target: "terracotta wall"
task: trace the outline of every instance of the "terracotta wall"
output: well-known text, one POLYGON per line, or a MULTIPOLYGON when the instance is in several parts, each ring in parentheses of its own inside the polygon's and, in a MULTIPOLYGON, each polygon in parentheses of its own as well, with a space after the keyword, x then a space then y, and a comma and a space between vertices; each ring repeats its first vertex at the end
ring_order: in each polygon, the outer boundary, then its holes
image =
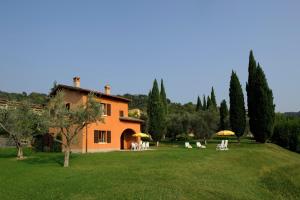
MULTIPOLYGON (((89 125, 85 128, 83 130, 76 138, 72 145, 72 152, 78 152, 85 153, 87 147, 87 152, 109 151, 112 150, 119 150, 121 146, 120 142, 122 133, 127 129, 132 129, 135 133, 140 132, 140 123, 136 122, 132 122, 120 121, 119 116, 119 111, 124 111, 124 116, 127 117, 128 115, 128 103, 122 101, 107 99, 109 98, 100 98, 102 99, 97 99, 100 103, 111 104, 111 116, 103 116, 104 120, 103 122, 94 123, 89 125), (111 131, 111 143, 100 143, 94 144, 94 130, 107 131, 111 131), (87 133, 87 138, 85 137, 87 133)), ((82 93, 76 92, 74 91, 64 90, 66 103, 71 103, 71 107, 85 103, 86 103, 87 99, 87 95, 82 93)), ((56 130, 50 129, 50 133, 55 133, 56 130)))

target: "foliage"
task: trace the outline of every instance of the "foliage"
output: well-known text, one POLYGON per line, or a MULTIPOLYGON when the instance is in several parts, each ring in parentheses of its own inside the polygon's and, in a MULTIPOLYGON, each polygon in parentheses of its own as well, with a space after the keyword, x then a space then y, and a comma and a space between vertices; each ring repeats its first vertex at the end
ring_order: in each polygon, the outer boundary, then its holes
POLYGON ((223 100, 220 105, 220 117, 219 130, 225 130, 229 129, 229 122, 228 115, 229 113, 227 105, 226 100, 223 100))
POLYGON ((163 105, 160 94, 158 84, 156 79, 155 78, 151 92, 149 92, 148 103, 148 108, 147 112, 148 116, 148 130, 152 137, 154 141, 159 142, 161 139, 164 133, 165 127, 164 123, 165 121, 165 115, 163 105))
POLYGON ((138 94, 140 95, 125 94, 124 95, 120 95, 123 97, 131 100, 131 102, 129 102, 129 109, 137 109, 135 108, 142 110, 140 111, 146 112, 147 110, 147 106, 148 96, 146 95, 138 94))
POLYGON ((100 103, 96 101, 93 94, 89 94, 88 96, 86 105, 72 105, 69 110, 65 105, 64 98, 64 93, 60 90, 56 95, 56 96, 50 99, 48 106, 49 114, 50 114, 49 118, 50 126, 57 130, 57 134, 62 135, 62 140, 55 140, 61 143, 64 147, 65 154, 64 163, 64 167, 69 167, 69 155, 71 151, 71 146, 73 141, 76 137, 83 129, 87 125, 90 123, 102 121, 101 114, 102 114, 101 109, 100 103))
POLYGON ((61 152, 62 150, 62 146, 60 142, 57 142, 62 140, 61 134, 54 137, 52 135, 48 134, 43 134, 45 135, 38 135, 34 137, 33 143, 32 145, 35 151, 44 152, 61 152))
POLYGON ((184 107, 179 108, 178 104, 173 104, 175 105, 170 105, 170 108, 173 109, 177 108, 177 112, 175 112, 169 115, 168 120, 167 126, 168 128, 168 135, 166 135, 174 140, 175 140, 178 135, 186 135, 191 133, 195 135, 196 138, 201 139, 206 139, 211 138, 211 137, 216 131, 218 127, 218 114, 217 112, 207 111, 200 111, 196 112, 195 110, 191 112, 184 109, 184 107))
POLYGON ((207 110, 211 109, 212 105, 211 99, 210 96, 207 96, 206 109, 207 110))
POLYGON ((42 112, 38 113, 34 112, 31 108, 31 106, 27 101, 22 101, 18 106, 14 107, 9 107, 6 109, 0 109, 0 125, 3 130, 12 138, 14 142, 18 152, 17 156, 19 159, 23 159, 23 147, 32 141, 33 136, 39 134, 45 133, 47 131, 48 127, 47 121, 45 119, 45 113, 42 112))
POLYGON ((203 107, 202 105, 204 111, 205 110, 207 109, 207 103, 205 95, 203 95, 203 103, 202 101, 203 105, 202 103, 203 107))
POLYGON ((162 125, 163 126, 162 135, 163 139, 165 137, 167 132, 167 127, 163 125, 166 124, 166 118, 168 114, 168 104, 165 88, 164 86, 163 79, 161 79, 160 97, 160 98, 162 105, 163 112, 162 125))
POLYGON ((164 114, 167 115, 168 111, 168 103, 165 89, 163 81, 163 79, 161 79, 161 85, 160 96, 164 111, 164 114))
POLYGON ((287 117, 283 115, 277 113, 276 117, 274 129, 274 132, 271 139, 273 143, 277 144, 292 151, 299 152, 300 152, 300 117, 287 117))
POLYGON ((255 116, 255 86, 256 72, 257 66, 256 61, 253 54, 253 52, 251 49, 249 57, 248 74, 248 81, 246 85, 247 96, 248 108, 249 123, 250 127, 250 131, 253 133, 255 130, 254 131, 255 122, 254 122, 256 117, 255 116))
POLYGON ((201 100, 199 96, 198 95, 196 107, 196 111, 199 111, 203 109, 201 100))
POLYGON ((242 87, 238 78, 237 74, 233 71, 231 76, 229 92, 230 100, 230 123, 232 131, 234 131, 236 136, 237 136, 238 140, 240 140, 240 137, 244 134, 246 123, 246 116, 244 98, 242 87))
POLYGON ((217 109, 217 103, 215 94, 214 89, 212 86, 211 93, 211 97, 210 95, 211 99, 211 104, 213 109, 217 109))
POLYGON ((43 104, 43 105, 47 104, 48 100, 49 100, 47 95, 45 94, 33 92, 28 95, 27 94, 26 92, 20 93, 11 93, 0 91, 0 99, 4 99, 10 101, 15 101, 19 102, 21 101, 25 101, 31 104, 43 104))
POLYGON ((272 136, 273 132, 275 116, 275 106, 273 102, 273 95, 272 91, 269 87, 263 70, 258 62, 257 68, 256 66, 252 51, 251 50, 249 61, 249 79, 247 84, 248 106, 250 129, 256 141, 263 143, 265 142, 272 136))

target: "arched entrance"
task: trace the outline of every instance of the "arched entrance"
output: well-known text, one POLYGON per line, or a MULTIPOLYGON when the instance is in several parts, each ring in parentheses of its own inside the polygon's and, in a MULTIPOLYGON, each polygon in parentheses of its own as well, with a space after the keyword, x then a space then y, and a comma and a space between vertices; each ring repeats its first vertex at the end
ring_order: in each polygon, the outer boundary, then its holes
POLYGON ((135 134, 135 131, 131 129, 127 129, 125 130, 124 130, 122 134, 120 139, 121 149, 130 149, 131 147, 131 143, 136 141, 136 138, 131 135, 135 134))

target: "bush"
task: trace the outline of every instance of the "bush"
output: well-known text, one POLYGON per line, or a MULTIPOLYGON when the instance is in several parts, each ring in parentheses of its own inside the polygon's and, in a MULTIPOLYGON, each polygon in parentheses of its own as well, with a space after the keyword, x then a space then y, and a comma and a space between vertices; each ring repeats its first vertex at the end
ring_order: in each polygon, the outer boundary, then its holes
POLYGON ((281 115, 277 115, 276 119, 273 136, 272 137, 272 142, 278 145, 288 149, 292 151, 299 152, 300 152, 300 117, 286 117, 281 115))
MULTIPOLYGON (((35 151, 44 152, 61 152, 62 150, 61 144, 60 143, 55 141, 53 137, 49 134, 44 134, 46 135, 39 135, 34 138, 33 145, 35 151)), ((55 139, 61 140, 61 136, 59 135, 55 137, 57 138, 55 139)))

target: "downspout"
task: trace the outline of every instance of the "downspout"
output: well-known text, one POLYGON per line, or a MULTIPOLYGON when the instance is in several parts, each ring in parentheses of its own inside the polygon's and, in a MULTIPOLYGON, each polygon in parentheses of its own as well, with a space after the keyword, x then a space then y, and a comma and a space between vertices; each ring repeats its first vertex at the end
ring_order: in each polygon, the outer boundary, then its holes
POLYGON ((86 154, 88 151, 88 125, 86 125, 86 154))

